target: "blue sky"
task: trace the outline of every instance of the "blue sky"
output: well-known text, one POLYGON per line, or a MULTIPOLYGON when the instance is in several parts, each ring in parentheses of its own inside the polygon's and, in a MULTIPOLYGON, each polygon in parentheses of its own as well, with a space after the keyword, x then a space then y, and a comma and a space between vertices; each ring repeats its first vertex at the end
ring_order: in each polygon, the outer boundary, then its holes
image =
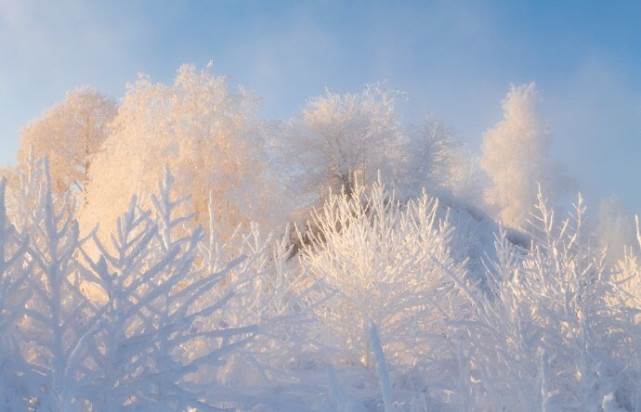
POLYGON ((483 131, 501 119, 500 102, 511 83, 536 82, 543 97, 542 108, 555 138, 554 155, 574 175, 589 198, 615 196, 633 211, 641 211, 641 60, 641 1, 388 1, 150 1, 0 0, 0 163, 14 162, 20 127, 63 97, 66 90, 89 84, 118 99, 126 86, 141 71, 160 81, 170 81, 181 62, 203 66, 213 58, 214 70, 249 88, 261 97, 264 117, 285 118, 296 112, 308 98, 322 93, 326 86, 335 91, 354 91, 371 82, 386 81, 389 87, 408 92, 403 111, 408 120, 417 120, 428 114, 443 120, 474 149, 478 149, 483 131))

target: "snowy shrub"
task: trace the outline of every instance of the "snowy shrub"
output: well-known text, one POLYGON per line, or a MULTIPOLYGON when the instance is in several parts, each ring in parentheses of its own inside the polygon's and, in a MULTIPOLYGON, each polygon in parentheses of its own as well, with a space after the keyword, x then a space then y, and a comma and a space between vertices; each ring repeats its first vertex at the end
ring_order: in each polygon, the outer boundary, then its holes
POLYGON ((230 325, 260 324, 260 332, 249 342, 234 352, 216 373, 224 387, 220 388, 218 397, 236 393, 239 399, 244 398, 245 405, 251 405, 252 399, 242 395, 242 387, 252 387, 255 392, 268 392, 273 387, 295 382, 297 365, 305 348, 310 346, 310 315, 307 309, 319 299, 311 284, 301 277, 295 260, 291 259, 291 246, 288 234, 278 237, 261 234, 257 225, 251 225, 249 232, 238 232, 229 239, 224 241, 216 237, 210 237, 207 247, 207 256, 212 256, 211 265, 215 271, 227 264, 225 250, 232 250, 247 257, 235 265, 226 278, 221 290, 233 290, 234 296, 226 305, 223 322, 230 325))
MULTIPOLYGON (((230 356, 248 349, 259 334, 268 335, 278 317, 285 319, 292 292, 285 282, 285 270, 281 267, 289 256, 289 250, 254 233, 254 249, 245 246, 246 257, 230 258, 222 253, 209 253, 202 229, 192 223, 192 216, 181 213, 188 198, 174 199, 173 177, 167 173, 157 196, 152 196, 155 207, 145 212, 133 197, 127 212, 119 218, 110 244, 106 246, 94 230, 85 240, 78 237, 78 225, 64 199, 53 192, 46 162, 34 162, 37 168, 28 184, 40 188, 36 209, 24 213, 24 226, 30 230, 29 237, 20 235, 6 217, 3 180, 0 186, 0 352, 2 388, 0 401, 11 410, 66 411, 121 410, 210 410, 240 404, 242 397, 214 389, 223 384, 230 356)), ((271 353, 269 345, 251 350, 271 353)), ((271 335, 271 343, 279 340, 271 335)))
POLYGON ((497 227, 485 216, 450 197, 442 201, 426 194, 402 204, 380 181, 370 186, 356 185, 350 193, 330 194, 321 208, 314 211, 296 246, 287 231, 265 235, 254 223, 227 236, 220 234, 213 195, 209 195, 207 229, 200 228, 190 211, 189 198, 176 189, 177 181, 167 170, 147 209, 134 196, 106 242, 96 229, 81 239, 70 193, 54 193, 46 161, 33 161, 16 177, 20 183, 5 200, 5 180, 0 183, 0 403, 6 410, 66 411, 139 410, 236 410, 489 411, 638 411, 641 407, 640 311, 641 238, 611 265, 595 229, 586 222, 584 204, 580 196, 570 215, 559 223, 541 193, 523 233, 497 230, 494 251, 485 244, 497 227))
POLYGON ((75 257, 79 247, 78 227, 67 199, 55 196, 47 162, 37 162, 33 176, 41 177, 31 182, 36 188, 40 182, 39 201, 35 208, 27 213, 25 226, 30 230, 30 241, 28 245, 27 257, 30 273, 26 281, 31 295, 25 304, 25 315, 19 325, 20 331, 17 335, 23 357, 28 361, 33 375, 30 379, 32 393, 43 410, 65 410, 68 400, 68 367, 73 348, 80 342, 82 330, 87 327, 96 309, 96 305, 83 292, 83 282, 79 274, 75 257))
POLYGON ((14 332, 18 323, 24 315, 25 302, 31 297, 25 280, 30 273, 30 268, 25 261, 27 240, 16 231, 9 221, 6 211, 5 195, 6 182, 3 178, 0 182, 0 409, 7 410, 24 410, 24 402, 29 393, 18 376, 26 372, 26 366, 18 350, 14 332))
POLYGON ((449 242, 453 228, 438 212, 438 201, 425 195, 403 207, 380 182, 368 189, 358 185, 351 194, 330 195, 323 207, 314 213, 311 225, 317 229, 311 236, 311 244, 302 251, 301 262, 306 273, 322 282, 333 297, 315 311, 327 329, 326 339, 347 351, 350 361, 369 366, 368 325, 372 322, 379 330, 386 354, 392 362, 408 365, 437 350, 427 342, 442 330, 441 321, 458 309, 459 302, 450 279, 444 277, 442 268, 446 267, 461 276, 462 266, 451 258, 449 242))
POLYGON ((488 266, 488 275, 495 286, 494 294, 484 295, 460 284, 474 309, 472 317, 454 324, 461 349, 459 355, 462 364, 460 397, 468 410, 529 410, 598 411, 602 400, 607 394, 616 390, 632 354, 628 347, 631 330, 623 307, 611 298, 616 292, 610 272, 604 264, 605 254, 591 245, 590 235, 583 223, 585 208, 580 197, 570 217, 559 223, 554 222, 554 215, 540 194, 528 232, 531 237, 531 246, 526 250, 510 243, 502 231, 497 238, 497 259, 488 266))
POLYGON ((134 198, 127 213, 118 220, 118 229, 112 241, 113 253, 109 252, 94 233, 92 240, 100 253, 97 259, 93 259, 85 252, 87 278, 97 284, 105 296, 86 347, 78 350, 89 350, 91 364, 106 366, 87 371, 78 384, 83 393, 87 393, 92 404, 102 410, 113 410, 125 407, 148 410, 184 410, 189 407, 204 407, 206 402, 189 377, 205 367, 221 364, 225 356, 252 338, 258 329, 256 325, 231 326, 224 323, 224 312, 227 303, 234 295, 233 287, 228 287, 219 293, 211 294, 212 290, 218 289, 236 263, 232 262, 224 269, 213 273, 205 270, 197 253, 203 234, 200 229, 188 229, 183 226, 191 217, 175 213, 184 200, 173 200, 171 192, 172 177, 167 173, 155 204, 156 219, 151 219, 149 213, 141 212, 134 198))
POLYGON ((632 308, 641 308, 641 261, 639 257, 639 252, 641 252, 641 230, 639 226, 639 218, 635 217, 636 229, 636 241, 634 247, 623 247, 623 255, 615 264, 615 277, 620 295, 626 305, 632 308))

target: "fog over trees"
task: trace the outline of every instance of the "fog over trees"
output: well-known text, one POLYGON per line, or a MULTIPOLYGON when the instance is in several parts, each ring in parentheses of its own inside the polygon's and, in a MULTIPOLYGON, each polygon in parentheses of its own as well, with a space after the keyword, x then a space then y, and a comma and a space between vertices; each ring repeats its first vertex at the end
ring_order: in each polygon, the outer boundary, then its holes
POLYGON ((240 223, 258 222, 273 228, 305 217, 313 206, 318 206, 330 191, 351 193, 357 184, 368 185, 380 179, 392 185, 403 201, 419 195, 425 186, 435 193, 448 194, 481 208, 508 227, 521 228, 528 216, 540 184, 548 194, 558 190, 562 180, 554 181, 552 162, 548 159, 551 134, 538 112, 539 96, 534 83, 511 87, 502 103, 504 118, 486 132, 480 159, 460 144, 447 126, 431 118, 420 124, 402 124, 397 101, 403 94, 380 85, 367 85, 359 92, 341 94, 327 90, 323 95, 310 98, 294 117, 282 120, 262 119, 257 116, 259 98, 241 87, 233 88, 224 75, 215 74, 211 64, 201 70, 189 64, 180 67, 172 84, 157 83, 143 74, 127 86, 125 95, 118 104, 92 89, 77 89, 23 129, 17 169, 24 169, 30 160, 47 156, 55 192, 68 192, 74 196, 83 228, 89 231, 96 223, 113 224, 133 195, 138 194, 143 204, 150 205, 146 193, 158 183, 167 167, 173 172, 182 196, 189 196, 198 222, 206 224, 210 197, 222 232, 228 237, 240 223))
POLYGON ((259 96, 233 84, 210 64, 201 69, 189 64, 179 67, 173 82, 166 84, 142 75, 127 85, 123 98, 114 100, 91 88, 76 89, 24 127, 16 165, 1 170, 0 191, 0 410, 15 411, 351 411, 417 412, 448 411, 641 411, 641 288, 641 235, 638 223, 610 199, 592 212, 550 155, 555 134, 541 114, 544 93, 533 84, 507 85, 500 119, 484 133, 479 153, 457 140, 456 127, 428 117, 416 124, 404 121, 398 99, 412 97, 377 83, 342 94, 330 89, 301 103, 300 111, 287 119, 261 118, 259 96))

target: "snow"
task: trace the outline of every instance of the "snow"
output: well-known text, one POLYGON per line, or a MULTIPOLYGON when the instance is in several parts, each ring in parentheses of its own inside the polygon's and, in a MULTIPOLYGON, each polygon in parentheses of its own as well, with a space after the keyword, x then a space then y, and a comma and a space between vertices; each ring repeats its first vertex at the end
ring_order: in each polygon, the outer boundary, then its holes
POLYGON ((248 411, 460 411, 464 410, 611 411, 639 411, 636 301, 622 288, 641 272, 632 253, 617 267, 608 267, 583 226, 584 206, 580 197, 568 219, 558 222, 541 194, 531 224, 520 242, 512 242, 507 231, 465 208, 446 207, 426 194, 408 203, 398 202, 382 183, 357 188, 349 195, 331 195, 313 220, 318 231, 294 258, 288 236, 262 235, 256 225, 224 243, 192 223, 191 215, 182 213, 184 200, 173 197, 173 176, 167 171, 150 210, 142 210, 134 197, 106 247, 95 231, 87 238, 79 238, 77 224, 64 199, 52 191, 46 162, 35 162, 30 185, 39 188, 37 206, 25 219, 28 235, 19 233, 7 212, 4 180, 0 187, 0 310, 3 408, 10 410, 76 411, 93 410, 221 410, 226 408, 248 411), (495 232, 494 254, 476 251, 476 265, 453 249, 471 252, 480 245, 472 237, 495 232), (453 235, 461 227, 466 236, 453 235))
POLYGON ((369 86, 360 94, 328 94, 310 102, 300 118, 284 127, 290 134, 299 131, 309 149, 281 170, 269 170, 276 153, 266 155, 261 128, 249 109, 250 95, 230 92, 225 79, 184 65, 172 87, 139 79, 118 109, 116 125, 95 158, 73 160, 90 168, 68 177, 74 187, 61 188, 60 166, 33 153, 0 184, 0 410, 63 412, 123 411, 398 412, 512 411, 579 412, 641 411, 641 230, 622 216, 593 223, 581 195, 563 214, 537 183, 551 168, 545 164, 547 134, 535 113, 533 85, 512 89, 504 103, 505 119, 488 133, 481 177, 475 159, 465 159, 442 126, 434 125, 408 133, 399 123, 392 92, 369 86), (303 173, 300 190, 272 189, 303 173), (536 144, 536 162, 526 167, 528 143, 536 144), (410 137, 414 153, 403 152, 410 137))

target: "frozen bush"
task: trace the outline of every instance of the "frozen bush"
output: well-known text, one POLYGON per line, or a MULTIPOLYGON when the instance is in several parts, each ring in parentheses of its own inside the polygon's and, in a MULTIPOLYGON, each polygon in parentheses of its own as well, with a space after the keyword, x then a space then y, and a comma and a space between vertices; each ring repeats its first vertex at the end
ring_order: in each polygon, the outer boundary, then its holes
POLYGON ((403 207, 380 182, 367 189, 359 185, 351 194, 335 194, 330 196, 322 208, 316 211, 310 224, 315 230, 311 236, 310 245, 302 250, 301 262, 306 273, 322 282, 332 296, 324 305, 314 309, 326 328, 326 339, 347 351, 348 357, 352 362, 370 366, 367 325, 374 322, 379 329, 385 351, 391 362, 410 364, 436 350, 427 342, 442 330, 441 321, 457 310, 460 303, 451 280, 443 276, 442 266, 462 276, 462 264, 451 259, 449 243, 453 228, 445 217, 440 216, 438 200, 425 195, 403 207))
POLYGON ((471 318, 453 324, 462 348, 461 358, 469 375, 464 380, 469 399, 476 408, 495 410, 598 411, 602 398, 616 387, 632 355, 627 347, 632 330, 621 305, 611 298, 617 293, 610 272, 604 264, 605 255, 601 250, 593 248, 590 234, 584 224, 585 205, 580 197, 569 217, 559 223, 555 223, 553 214, 540 193, 528 232, 531 237, 530 248, 523 249, 510 243, 502 231, 497 238, 497 259, 488 265, 488 275, 494 285, 494 294, 486 295, 470 289, 466 294, 474 310, 471 318))

